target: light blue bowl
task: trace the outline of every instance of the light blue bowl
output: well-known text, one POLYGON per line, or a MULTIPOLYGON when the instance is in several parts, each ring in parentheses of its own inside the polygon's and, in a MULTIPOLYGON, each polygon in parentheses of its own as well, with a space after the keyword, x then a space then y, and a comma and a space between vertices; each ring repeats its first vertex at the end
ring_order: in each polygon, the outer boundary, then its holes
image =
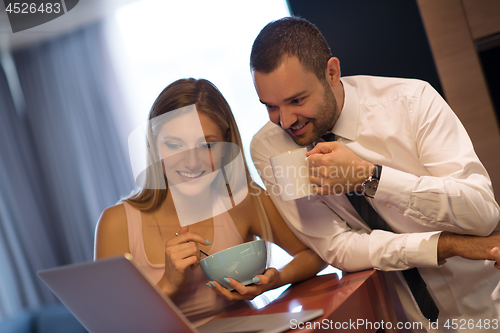
POLYGON ((210 281, 216 281, 230 291, 234 289, 224 281, 224 277, 232 278, 244 285, 251 284, 254 277, 263 273, 266 270, 267 256, 266 242, 262 239, 245 243, 220 251, 201 260, 200 265, 204 273, 210 281))

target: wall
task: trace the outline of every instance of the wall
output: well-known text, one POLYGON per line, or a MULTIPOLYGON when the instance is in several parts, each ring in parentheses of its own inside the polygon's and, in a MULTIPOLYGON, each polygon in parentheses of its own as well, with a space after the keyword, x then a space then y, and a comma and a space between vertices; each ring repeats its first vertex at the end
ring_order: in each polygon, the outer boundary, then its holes
POLYGON ((471 138, 477 154, 490 174, 495 192, 500 194, 500 134, 496 116, 476 47, 486 38, 500 32, 500 1, 494 0, 471 1, 467 0, 417 0, 434 57, 446 99, 463 123, 471 138))
POLYGON ((334 56, 339 58, 343 76, 360 74, 414 78, 422 79, 432 84, 435 89, 442 93, 441 84, 435 67, 432 55, 416 2, 412 0, 408 1, 368 0, 327 0, 315 1, 313 7, 310 2, 298 0, 288 0, 291 11, 295 16, 303 17, 317 26, 323 34, 329 45, 334 56))

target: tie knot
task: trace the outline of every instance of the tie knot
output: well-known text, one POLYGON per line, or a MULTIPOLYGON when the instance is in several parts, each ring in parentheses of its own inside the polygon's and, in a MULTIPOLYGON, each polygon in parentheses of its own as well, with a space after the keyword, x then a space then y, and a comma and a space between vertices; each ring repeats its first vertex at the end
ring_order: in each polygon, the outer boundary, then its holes
POLYGON ((330 132, 331 133, 328 133, 322 136, 321 138, 326 142, 336 141, 336 136, 335 134, 330 132))

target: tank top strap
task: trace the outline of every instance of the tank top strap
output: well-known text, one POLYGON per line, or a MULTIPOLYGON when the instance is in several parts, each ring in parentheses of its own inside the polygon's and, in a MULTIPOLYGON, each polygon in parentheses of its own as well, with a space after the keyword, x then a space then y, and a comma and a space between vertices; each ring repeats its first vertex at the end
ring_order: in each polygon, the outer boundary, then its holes
POLYGON ((209 252, 211 254, 215 253, 224 249, 240 244, 244 242, 235 224, 228 211, 224 208, 225 204, 220 196, 214 196, 213 201, 213 212, 219 212, 219 214, 213 217, 214 225, 214 242, 212 247, 209 252))
POLYGON ((143 247, 142 244, 143 237, 142 230, 142 220, 141 211, 135 208, 128 203, 124 201, 123 204, 126 214, 128 231, 129 245, 129 250, 136 260, 142 261, 145 258, 138 258, 141 256, 143 247))

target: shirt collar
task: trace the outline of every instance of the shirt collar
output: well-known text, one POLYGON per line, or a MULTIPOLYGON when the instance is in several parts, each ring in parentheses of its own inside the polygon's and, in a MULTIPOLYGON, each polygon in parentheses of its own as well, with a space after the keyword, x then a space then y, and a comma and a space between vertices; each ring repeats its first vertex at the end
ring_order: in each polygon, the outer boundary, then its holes
POLYGON ((347 139, 353 141, 356 139, 356 135, 357 131, 359 115, 359 106, 357 93, 354 87, 345 82, 346 81, 341 80, 343 86, 344 94, 344 103, 339 117, 331 132, 335 133, 336 135, 347 139))

